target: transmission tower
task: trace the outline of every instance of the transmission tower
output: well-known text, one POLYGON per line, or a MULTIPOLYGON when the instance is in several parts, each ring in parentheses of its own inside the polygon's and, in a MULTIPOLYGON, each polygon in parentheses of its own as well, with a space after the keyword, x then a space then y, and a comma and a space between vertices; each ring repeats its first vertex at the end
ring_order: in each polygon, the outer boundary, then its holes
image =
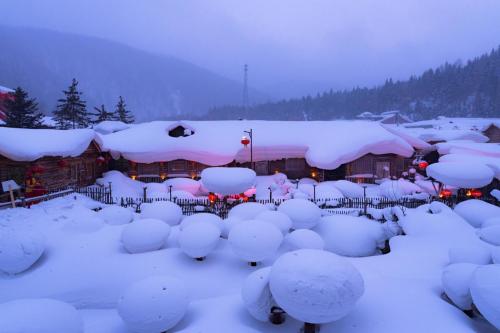
POLYGON ((246 63, 244 66, 243 91, 243 95, 242 102, 242 106, 245 108, 249 106, 248 84, 248 66, 246 63))

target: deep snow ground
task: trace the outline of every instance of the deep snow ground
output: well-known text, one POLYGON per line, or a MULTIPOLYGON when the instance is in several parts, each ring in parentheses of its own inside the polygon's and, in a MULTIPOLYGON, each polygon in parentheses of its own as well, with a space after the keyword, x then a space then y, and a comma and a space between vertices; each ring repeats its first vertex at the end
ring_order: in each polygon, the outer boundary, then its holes
MULTIPOLYGON (((189 286, 191 303, 186 316, 171 332, 297 332, 302 325, 289 317, 281 327, 256 321, 246 311, 241 300, 240 291, 243 280, 254 270, 272 264, 283 250, 257 267, 251 267, 233 254, 226 240, 220 240, 216 250, 200 263, 188 257, 177 247, 178 226, 173 227, 165 247, 161 250, 143 253, 131 254, 125 251, 119 238, 124 225, 104 225, 96 231, 85 230, 76 222, 90 218, 95 214, 89 209, 99 205, 86 198, 69 196, 35 206, 30 209, 15 209, 0 211, 0 228, 11 228, 23 230, 35 230, 45 235, 47 247, 41 259, 27 271, 13 276, 0 273, 0 303, 16 299, 45 297, 66 301, 77 307, 85 322, 85 333, 127 333, 126 329, 115 309, 118 298, 131 283, 152 275, 169 275, 182 279, 189 286)), ((495 332, 494 328, 480 320, 472 320, 461 311, 441 298, 443 290, 441 279, 442 270, 449 263, 448 254, 450 247, 474 242, 477 238, 474 228, 453 212, 430 214, 421 209, 407 211, 407 216, 402 223, 407 235, 393 237, 390 242, 392 251, 388 254, 359 258, 347 258, 360 270, 365 282, 365 292, 353 311, 341 320, 321 327, 321 332, 495 332)))

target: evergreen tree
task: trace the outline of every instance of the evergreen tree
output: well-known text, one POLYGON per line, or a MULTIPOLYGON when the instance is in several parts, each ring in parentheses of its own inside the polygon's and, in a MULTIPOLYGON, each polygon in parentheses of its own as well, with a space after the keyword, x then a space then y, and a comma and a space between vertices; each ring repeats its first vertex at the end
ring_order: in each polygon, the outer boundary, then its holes
POLYGON ((4 105, 6 109, 6 115, 5 126, 9 127, 24 128, 37 128, 41 127, 43 115, 38 112, 38 104, 34 98, 30 99, 27 92, 20 87, 18 87, 13 94, 13 98, 5 102, 4 105))
POLYGON ((90 122, 89 114, 87 113, 86 102, 80 98, 82 93, 77 90, 78 82, 76 79, 72 79, 72 83, 68 89, 63 91, 65 97, 58 100, 57 108, 54 112, 54 119, 56 122, 58 127, 62 129, 74 128, 84 128, 88 126, 90 122))
POLYGON ((114 119, 114 114, 115 113, 106 111, 105 106, 103 105, 100 106, 102 107, 96 107, 93 109, 97 112, 95 113, 90 114, 96 118, 92 121, 95 124, 105 121, 114 119))
POLYGON ((131 111, 126 109, 126 105, 122 96, 121 95, 115 109, 115 120, 117 120, 127 124, 132 123, 135 121, 134 117, 131 112, 131 111))

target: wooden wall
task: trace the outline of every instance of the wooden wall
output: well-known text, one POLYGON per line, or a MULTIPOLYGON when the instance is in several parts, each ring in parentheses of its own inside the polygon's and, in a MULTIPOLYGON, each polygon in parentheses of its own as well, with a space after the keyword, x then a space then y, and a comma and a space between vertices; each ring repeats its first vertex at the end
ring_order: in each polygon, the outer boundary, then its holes
POLYGON ((346 176, 361 175, 367 174, 376 176, 375 179, 378 179, 386 177, 401 177, 403 172, 408 171, 412 164, 413 158, 406 158, 393 154, 385 154, 381 155, 367 154, 356 160, 346 164, 346 176), (388 171, 384 170, 384 166, 388 167, 388 171))
POLYGON ((482 133, 489 138, 489 143, 500 143, 500 128, 494 125, 491 125, 482 133))

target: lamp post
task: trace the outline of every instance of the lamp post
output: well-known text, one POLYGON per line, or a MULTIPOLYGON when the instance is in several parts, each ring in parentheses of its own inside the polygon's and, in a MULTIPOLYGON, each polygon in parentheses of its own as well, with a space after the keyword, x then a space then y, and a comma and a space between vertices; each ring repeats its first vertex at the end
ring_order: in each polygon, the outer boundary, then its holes
POLYGON ((241 141, 241 143, 246 147, 249 143, 250 145, 250 157, 251 169, 254 170, 253 155, 253 129, 249 129, 248 131, 244 131, 244 133, 248 134, 249 138, 247 138, 244 136, 241 141))

